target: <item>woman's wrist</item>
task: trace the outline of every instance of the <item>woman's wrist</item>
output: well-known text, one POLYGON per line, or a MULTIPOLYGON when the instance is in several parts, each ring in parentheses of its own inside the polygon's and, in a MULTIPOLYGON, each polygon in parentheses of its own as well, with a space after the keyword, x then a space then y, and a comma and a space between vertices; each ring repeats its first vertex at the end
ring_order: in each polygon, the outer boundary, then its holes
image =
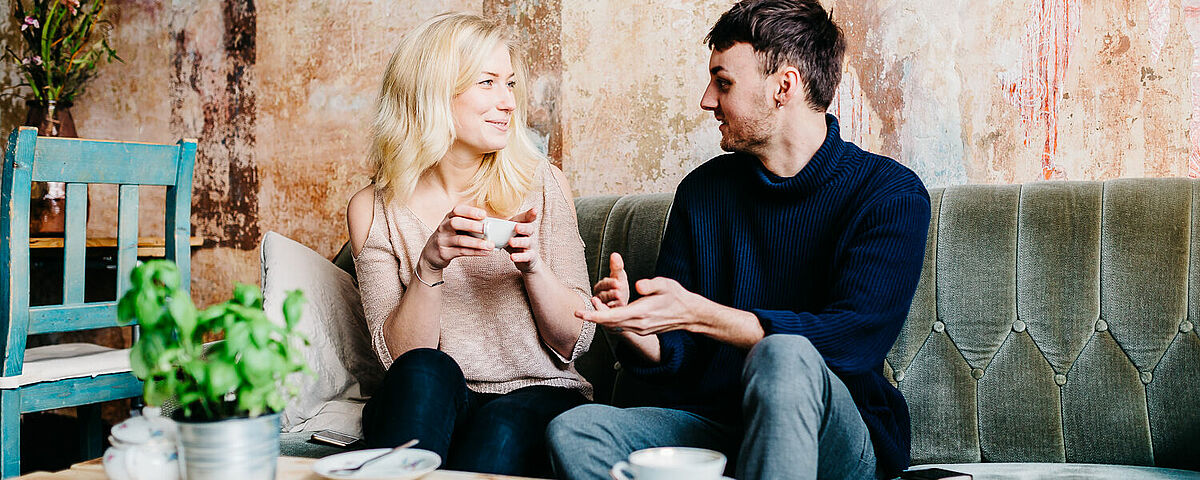
POLYGON ((420 283, 430 287, 436 287, 442 285, 444 282, 442 269, 436 269, 431 266, 426 266, 430 264, 422 257, 418 261, 414 269, 414 273, 420 283))
POLYGON ((533 276, 537 276, 544 272, 542 259, 539 254, 535 254, 525 268, 521 270, 523 275, 527 278, 533 276))

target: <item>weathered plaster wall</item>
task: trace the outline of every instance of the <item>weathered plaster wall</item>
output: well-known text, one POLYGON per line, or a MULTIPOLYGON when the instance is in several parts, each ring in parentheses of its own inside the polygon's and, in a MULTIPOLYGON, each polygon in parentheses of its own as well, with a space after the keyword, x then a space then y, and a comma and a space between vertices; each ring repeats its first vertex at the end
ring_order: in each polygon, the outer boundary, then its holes
MULTIPOLYGON (((116 26, 112 42, 127 63, 105 67, 73 111, 80 133, 86 137, 162 142, 190 136, 200 139, 193 221, 195 234, 211 240, 194 254, 194 297, 203 305, 224 297, 234 281, 255 282, 258 278, 257 244, 263 232, 275 229, 329 256, 345 241, 344 206, 348 196, 369 181, 365 156, 367 127, 382 70, 398 37, 423 19, 446 10, 471 10, 501 18, 524 44, 531 93, 530 122, 546 151, 566 170, 577 194, 669 191, 689 169, 719 153, 717 123, 697 106, 706 82, 707 51, 701 39, 731 0, 441 0, 431 1, 337 0, 197 0, 193 1, 111 0, 116 26)), ((842 85, 830 110, 841 118, 844 137, 909 165, 931 186, 971 183, 1015 183, 1047 178, 1072 180, 1200 175, 1200 0, 1125 0, 1085 4, 1076 0, 948 0, 944 2, 824 0, 848 35, 849 47, 842 85)), ((93 234, 113 235, 112 204, 101 188, 88 225, 93 234)), ((26 114, 18 96, 0 97, 0 128, 9 131, 26 114)), ((146 234, 161 234, 162 222, 147 212, 141 226, 146 234)), ((161 191, 143 195, 144 204, 161 204, 161 191)), ((13 70, 5 64, 0 80, 14 82, 13 70)), ((7 26, 0 39, 14 41, 7 26)))
POLYGON ((690 168, 720 153, 718 124, 710 113, 699 110, 699 100, 707 81, 708 50, 701 42, 708 28, 731 3, 724 0, 691 1, 679 0, 657 0, 642 2, 563 0, 564 89, 562 98, 564 139, 563 164, 578 195, 670 191, 690 168))

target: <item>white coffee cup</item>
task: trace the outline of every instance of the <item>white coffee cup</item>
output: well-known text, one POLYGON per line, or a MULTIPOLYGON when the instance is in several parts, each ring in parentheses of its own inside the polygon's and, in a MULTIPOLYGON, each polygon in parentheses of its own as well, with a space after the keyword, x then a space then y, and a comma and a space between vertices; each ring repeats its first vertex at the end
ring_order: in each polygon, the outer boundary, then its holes
POLYGON ((482 220, 484 232, 482 238, 493 244, 493 248, 497 249, 501 249, 508 245, 514 233, 516 222, 495 218, 488 217, 482 220))
POLYGON ((725 456, 719 452, 700 448, 678 447, 660 447, 635 451, 629 455, 628 461, 616 462, 610 473, 615 480, 716 480, 721 479, 727 461, 725 456))

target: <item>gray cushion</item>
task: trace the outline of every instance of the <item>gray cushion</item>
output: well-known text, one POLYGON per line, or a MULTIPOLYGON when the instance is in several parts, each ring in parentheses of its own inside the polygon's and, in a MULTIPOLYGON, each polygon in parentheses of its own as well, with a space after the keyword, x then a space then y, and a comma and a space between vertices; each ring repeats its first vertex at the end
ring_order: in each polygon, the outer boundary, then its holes
POLYGON ((973 464, 936 464, 916 466, 911 469, 916 470, 935 467, 973 475, 973 480, 1049 480, 1053 479, 1088 480, 1158 480, 1181 479, 1200 479, 1200 473, 1174 469, 1111 465, 1050 463, 977 463, 973 464))
POLYGON ((931 191, 933 214, 924 270, 908 321, 884 367, 906 396, 912 416, 913 463, 970 462, 1080 462, 1200 468, 1200 367, 1200 340, 1194 327, 1200 314, 1200 250, 1199 243, 1200 182, 1184 179, 1125 179, 1102 182, 1056 182, 998 186, 960 186, 931 191))

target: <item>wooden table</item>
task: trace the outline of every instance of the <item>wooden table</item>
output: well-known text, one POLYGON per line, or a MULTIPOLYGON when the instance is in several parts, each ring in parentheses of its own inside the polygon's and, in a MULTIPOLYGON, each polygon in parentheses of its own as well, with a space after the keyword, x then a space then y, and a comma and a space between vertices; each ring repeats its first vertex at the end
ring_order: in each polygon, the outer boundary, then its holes
MULTIPOLYGON (((137 247, 137 257, 154 257, 161 258, 165 256, 165 237, 139 237, 137 247)), ((30 249, 62 249, 65 240, 61 237, 30 237, 30 249)), ((87 248, 114 248, 118 247, 117 238, 103 237, 105 238, 87 238, 85 244, 87 248)), ((189 238, 191 247, 200 247, 205 242, 203 238, 194 236, 189 238)))
MULTIPOLYGON (((73 465, 70 469, 54 473, 46 472, 36 472, 17 477, 20 480, 104 480, 108 478, 104 472, 100 458, 73 465)), ((278 462, 276 480, 325 480, 311 470, 311 465, 317 460, 311 458, 291 457, 281 457, 278 462)), ((520 480, 526 478, 500 475, 471 473, 442 470, 438 470, 421 477, 422 480, 520 480)))

